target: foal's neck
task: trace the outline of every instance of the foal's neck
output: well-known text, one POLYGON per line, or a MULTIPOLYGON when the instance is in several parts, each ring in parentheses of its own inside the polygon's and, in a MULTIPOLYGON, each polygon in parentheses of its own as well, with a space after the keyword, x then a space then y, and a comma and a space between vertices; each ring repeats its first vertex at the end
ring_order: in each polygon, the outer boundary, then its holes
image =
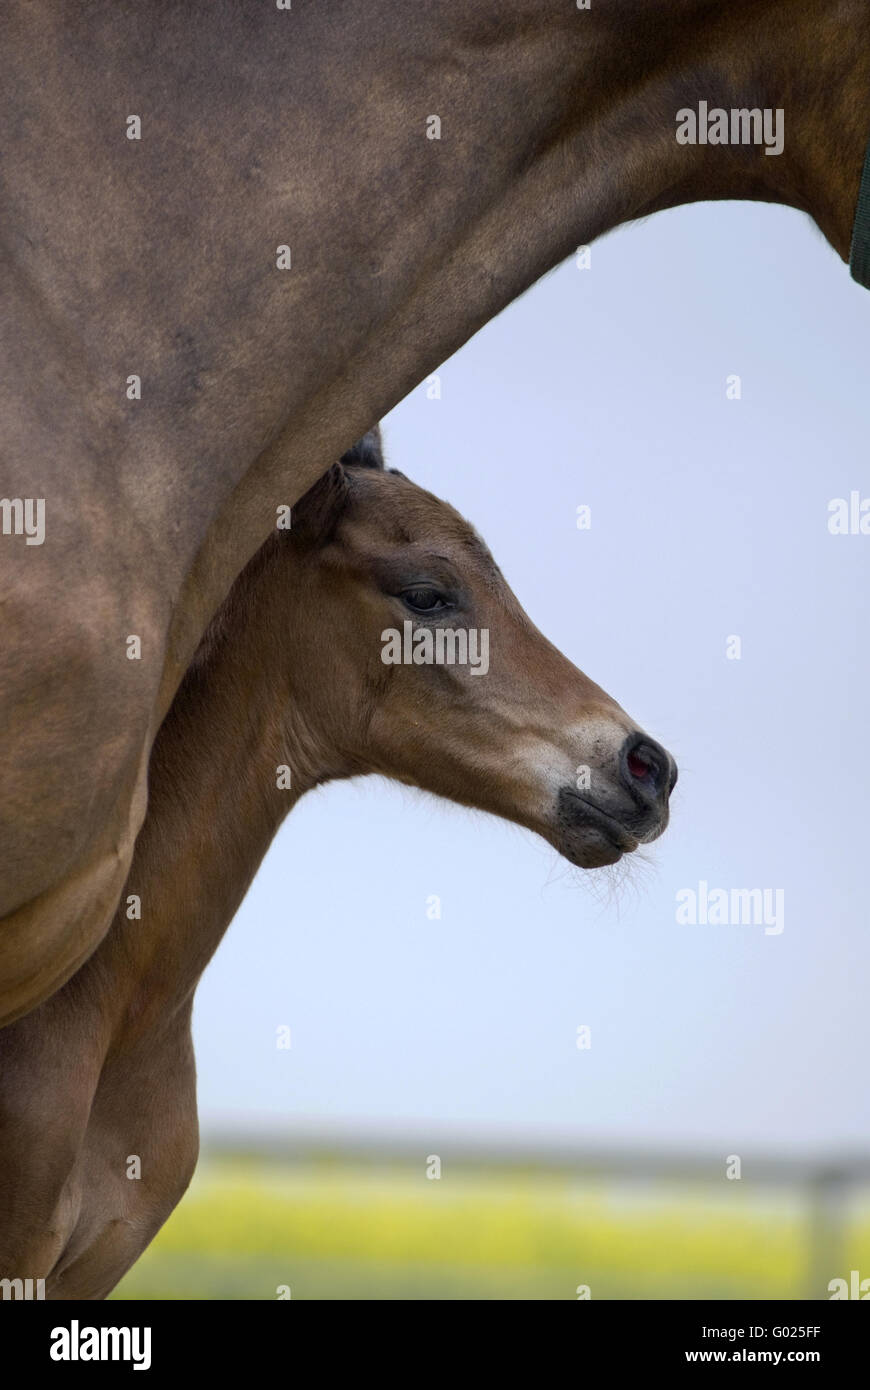
POLYGON ((150 763, 148 812, 136 845, 130 873, 106 946, 120 1000, 116 1015, 125 1029, 139 1032, 191 1000, 197 981, 240 904, 282 820, 305 791, 336 773, 328 757, 309 733, 289 700, 286 618, 271 589, 273 579, 280 581, 280 551, 268 545, 242 575, 214 623, 157 736, 150 763))

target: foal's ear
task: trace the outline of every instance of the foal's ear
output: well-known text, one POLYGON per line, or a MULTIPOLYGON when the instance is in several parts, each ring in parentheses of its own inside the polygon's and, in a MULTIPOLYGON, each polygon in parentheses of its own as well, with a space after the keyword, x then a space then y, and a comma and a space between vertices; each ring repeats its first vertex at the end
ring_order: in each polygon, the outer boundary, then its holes
POLYGON ((370 430, 349 450, 342 457, 340 461, 344 467, 352 467, 374 469, 383 471, 385 466, 384 462, 382 438, 379 424, 370 430))
POLYGON ((321 545, 329 541, 348 500, 350 486, 342 465, 336 462, 327 471, 292 508, 291 535, 294 541, 309 545, 321 545))
POLYGON ((300 500, 292 509, 292 532, 298 540, 308 544, 324 544, 330 539, 339 518, 347 503, 351 488, 345 469, 362 468, 383 471, 385 467, 380 429, 377 424, 335 463, 300 500))

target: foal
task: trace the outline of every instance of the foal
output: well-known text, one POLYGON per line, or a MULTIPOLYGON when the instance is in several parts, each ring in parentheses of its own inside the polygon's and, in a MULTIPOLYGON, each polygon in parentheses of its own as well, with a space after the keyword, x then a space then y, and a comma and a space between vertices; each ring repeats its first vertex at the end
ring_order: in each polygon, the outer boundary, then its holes
POLYGON ((190 1012, 198 980, 240 903, 282 819, 306 790, 332 779, 377 772, 513 820, 541 834, 574 864, 590 867, 612 862, 664 830, 675 771, 669 756, 532 626, 477 534, 453 509, 382 464, 376 431, 329 472, 294 509, 291 531, 276 531, 242 573, 206 635, 157 738, 151 759, 149 807, 113 928, 76 976, 40 1007, 0 1033, 0 1278, 46 1278, 47 1297, 97 1299, 107 1295, 173 1211, 192 1175, 199 1152, 190 1012), (410 636, 419 657, 447 629, 488 635, 488 664, 384 662, 392 632, 410 636))

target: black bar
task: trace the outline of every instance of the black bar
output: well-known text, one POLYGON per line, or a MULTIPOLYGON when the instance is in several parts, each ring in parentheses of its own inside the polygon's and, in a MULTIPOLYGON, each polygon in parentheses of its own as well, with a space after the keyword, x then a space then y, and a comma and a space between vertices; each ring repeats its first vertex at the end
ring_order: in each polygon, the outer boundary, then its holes
POLYGON ((541 1311, 511 1312, 510 1324, 496 1327, 477 1304, 473 1317, 440 1308, 421 1318, 418 1311, 380 1322, 370 1303, 357 1312, 354 1304, 319 1310, 305 1301, 244 1302, 119 1302, 98 1304, 46 1302, 0 1303, 0 1333, 5 1361, 21 1375, 36 1371, 56 1377, 134 1374, 134 1356, 143 1364, 140 1376, 192 1371, 225 1378, 237 1371, 256 1381, 283 1368, 289 1378, 303 1371, 313 1352, 320 1372, 344 1353, 368 1376, 373 1358, 382 1369, 392 1364, 396 1379, 406 1382, 430 1376, 440 1359, 451 1374, 484 1357, 489 1375, 502 1356, 510 1360, 519 1344, 529 1338, 546 1364, 561 1349, 575 1370, 667 1372, 678 1366, 703 1373, 710 1366, 742 1367, 808 1365, 826 1374, 862 1364, 870 1326, 866 1311, 845 1301, 578 1302, 569 1314, 540 1323, 541 1311), (114 1347, 128 1359, 85 1360, 93 1348, 111 1355, 114 1347), (102 1328, 127 1329, 116 1340, 99 1341, 102 1328), (68 1354, 79 1359, 53 1359, 51 1349, 68 1354), (463 1353, 453 1339, 454 1331, 462 1336, 463 1353))

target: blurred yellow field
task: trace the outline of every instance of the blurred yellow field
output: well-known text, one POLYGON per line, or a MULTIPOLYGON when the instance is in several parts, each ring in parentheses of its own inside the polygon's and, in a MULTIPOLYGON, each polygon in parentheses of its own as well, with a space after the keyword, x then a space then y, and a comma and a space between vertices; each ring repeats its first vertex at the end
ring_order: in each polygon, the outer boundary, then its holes
MULTIPOLYGON (((185 1200, 113 1296, 122 1299, 272 1299, 286 1297, 316 1299, 577 1299, 584 1285, 594 1298, 786 1298, 825 1297, 825 1287, 809 1287, 807 1212, 797 1193, 762 1201, 735 1182, 714 1193, 701 1185, 683 1192, 663 1183, 592 1184, 558 1172, 471 1168, 428 1181, 423 1170, 368 1160, 280 1164, 260 1160, 217 1159, 203 1163, 185 1200)), ((830 1270, 829 1278, 856 1268, 870 1274, 870 1214, 865 1206, 848 1230, 842 1253, 846 1268, 830 1270)))

